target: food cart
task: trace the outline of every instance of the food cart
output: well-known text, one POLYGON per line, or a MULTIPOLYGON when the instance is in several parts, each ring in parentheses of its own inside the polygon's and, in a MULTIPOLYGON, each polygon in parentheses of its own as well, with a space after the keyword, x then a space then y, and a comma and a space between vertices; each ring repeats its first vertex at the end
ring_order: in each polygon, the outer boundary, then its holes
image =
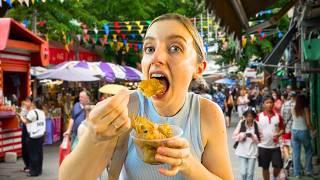
POLYGON ((11 103, 10 98, 14 94, 17 98, 18 105, 26 97, 31 95, 31 85, 30 66, 47 66, 49 57, 48 43, 28 30, 21 24, 9 18, 0 18, 0 86, 0 93, 1 97, 0 112, 0 158, 1 160, 6 152, 17 152, 18 155, 21 155, 21 132, 14 107, 11 103))

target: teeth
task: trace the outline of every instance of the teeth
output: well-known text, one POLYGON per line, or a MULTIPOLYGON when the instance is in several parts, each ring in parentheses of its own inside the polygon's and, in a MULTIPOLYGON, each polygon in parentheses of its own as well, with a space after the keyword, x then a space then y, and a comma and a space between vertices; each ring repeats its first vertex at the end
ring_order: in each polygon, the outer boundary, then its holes
POLYGON ((153 78, 157 78, 166 77, 164 75, 160 74, 152 74, 151 77, 153 78))

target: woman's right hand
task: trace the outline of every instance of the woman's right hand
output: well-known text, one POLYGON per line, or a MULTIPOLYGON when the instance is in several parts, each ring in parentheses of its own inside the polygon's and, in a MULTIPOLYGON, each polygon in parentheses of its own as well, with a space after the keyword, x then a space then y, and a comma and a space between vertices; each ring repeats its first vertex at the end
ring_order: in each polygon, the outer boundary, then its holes
POLYGON ((106 99, 96 104, 96 105, 91 111, 88 118, 88 123, 92 128, 96 136, 106 138, 112 138, 118 136, 127 131, 131 128, 131 122, 128 115, 128 110, 127 106, 129 101, 130 95, 130 91, 126 90, 123 90, 114 96, 106 99))

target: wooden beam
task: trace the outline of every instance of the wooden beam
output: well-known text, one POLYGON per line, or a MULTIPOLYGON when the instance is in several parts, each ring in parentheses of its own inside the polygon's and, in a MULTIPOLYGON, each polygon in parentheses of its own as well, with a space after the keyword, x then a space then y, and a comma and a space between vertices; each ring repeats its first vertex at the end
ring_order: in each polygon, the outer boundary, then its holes
POLYGON ((250 28, 246 29, 246 33, 249 34, 254 33, 252 32, 258 31, 258 29, 262 28, 262 29, 270 26, 276 24, 291 8, 299 1, 297 0, 293 0, 289 2, 288 2, 278 13, 273 16, 268 20, 262 23, 252 27, 248 27, 250 28))
POLYGON ((40 52, 40 45, 39 45, 32 43, 23 41, 8 39, 7 45, 6 48, 19 49, 21 49, 33 52, 40 52))
POLYGON ((242 25, 245 29, 249 28, 248 19, 247 15, 242 4, 240 0, 229 0, 231 3, 234 9, 237 13, 239 18, 242 25))

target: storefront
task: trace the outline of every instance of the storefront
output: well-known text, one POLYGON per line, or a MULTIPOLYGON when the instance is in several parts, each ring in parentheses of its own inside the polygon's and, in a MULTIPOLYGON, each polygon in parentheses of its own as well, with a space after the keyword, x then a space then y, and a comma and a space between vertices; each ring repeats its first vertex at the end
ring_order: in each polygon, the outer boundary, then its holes
POLYGON ((30 66, 47 66, 49 62, 49 54, 48 43, 37 36, 17 22, 9 18, 0 18, 0 86, 0 96, 1 100, 0 109, 0 158, 3 157, 4 153, 12 151, 17 152, 19 156, 21 153, 21 132, 15 112, 15 106, 20 104, 23 99, 32 94, 31 89, 31 85, 30 66), (16 102, 14 102, 12 97, 16 97, 16 102))
POLYGON ((81 59, 76 59, 76 54, 74 50, 75 49, 74 47, 72 48, 68 51, 66 50, 64 45, 63 44, 56 41, 49 41, 49 51, 50 55, 49 62, 50 64, 54 65, 67 61, 78 60, 82 60, 90 62, 99 60, 100 57, 95 53, 89 50, 84 48, 81 46, 78 47, 79 54, 79 58, 81 59))

